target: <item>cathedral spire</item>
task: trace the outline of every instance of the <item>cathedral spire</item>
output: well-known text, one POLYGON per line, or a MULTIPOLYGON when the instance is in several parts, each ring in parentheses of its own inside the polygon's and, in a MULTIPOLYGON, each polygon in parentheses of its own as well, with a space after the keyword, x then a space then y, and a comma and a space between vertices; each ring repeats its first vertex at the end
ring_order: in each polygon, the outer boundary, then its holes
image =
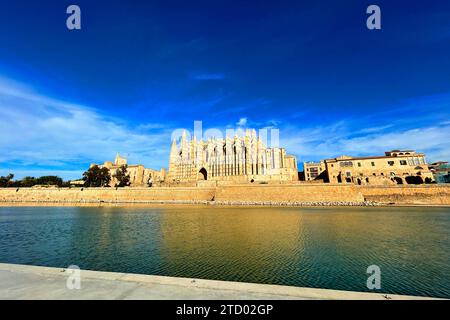
POLYGON ((178 156, 178 153, 176 139, 174 138, 172 142, 172 143, 169 160, 169 172, 172 173, 173 173, 176 165, 176 161, 178 156))
POLYGON ((177 146, 176 139, 173 139, 172 146, 171 145, 170 159, 171 161, 176 159, 177 153, 177 146))
POLYGON ((114 163, 116 166, 120 166, 125 165, 127 164, 127 160, 128 159, 121 157, 119 152, 117 152, 114 163))

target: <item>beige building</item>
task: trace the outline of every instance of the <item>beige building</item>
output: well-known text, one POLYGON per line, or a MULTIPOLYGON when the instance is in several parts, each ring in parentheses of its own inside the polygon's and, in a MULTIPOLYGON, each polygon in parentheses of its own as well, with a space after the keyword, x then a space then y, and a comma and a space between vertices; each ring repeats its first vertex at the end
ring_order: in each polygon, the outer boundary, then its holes
POLYGON ((326 166, 324 161, 319 161, 321 162, 305 162, 303 163, 304 173, 304 180, 306 181, 321 180, 325 180, 326 166))
POLYGON ((294 181, 298 180, 298 172, 296 158, 287 154, 284 148, 266 148, 261 139, 256 134, 255 130, 247 130, 245 136, 221 139, 210 139, 206 141, 197 141, 195 136, 189 142, 184 131, 179 146, 174 139, 172 145, 169 162, 169 171, 168 178, 169 182, 190 182, 202 180, 229 181, 234 183, 249 182, 294 181))
POLYGON ((426 162, 424 153, 417 153, 411 150, 402 151, 398 150, 386 152, 384 156, 358 157, 341 156, 337 158, 324 160, 327 179, 330 183, 376 184, 412 184, 429 183, 435 180, 426 162))
MULTIPOLYGON (((150 181, 154 185, 158 185, 164 181, 166 177, 166 170, 162 169, 158 171, 146 168, 142 165, 128 165, 126 159, 117 154, 114 162, 107 161, 102 165, 97 165, 101 168, 105 167, 109 169, 111 176, 111 180, 110 185, 115 187, 117 181, 114 177, 118 169, 125 165, 127 166, 127 173, 130 177, 130 182, 132 187, 145 187, 150 185, 150 181)), ((91 167, 95 165, 96 164, 92 164, 91 167)))

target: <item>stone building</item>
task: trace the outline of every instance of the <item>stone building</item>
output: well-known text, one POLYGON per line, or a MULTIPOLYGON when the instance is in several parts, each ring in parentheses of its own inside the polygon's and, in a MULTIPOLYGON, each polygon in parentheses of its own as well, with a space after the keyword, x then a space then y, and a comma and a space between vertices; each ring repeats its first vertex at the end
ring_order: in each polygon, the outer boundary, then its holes
POLYGON ((223 181, 228 181, 233 183, 252 182, 289 181, 298 181, 298 172, 296 158, 287 154, 284 148, 266 148, 260 137, 257 137, 255 130, 246 130, 245 136, 241 137, 235 136, 234 138, 228 137, 224 139, 210 139, 206 141, 197 141, 195 135, 189 142, 184 131, 178 146, 177 141, 173 141, 170 154, 168 181, 173 182, 190 182, 202 180, 223 181))
POLYGON ((324 161, 319 161, 321 162, 304 162, 303 165, 303 173, 304 179, 302 179, 306 181, 321 180, 325 180, 326 178, 326 166, 324 161))
POLYGON ((427 164, 423 153, 417 153, 411 150, 402 151, 398 150, 386 152, 384 156, 356 157, 343 156, 337 158, 324 160, 327 179, 330 183, 376 184, 413 184, 430 183, 434 181, 434 177, 427 164))
POLYGON ((436 162, 429 165, 430 170, 432 173, 437 184, 438 183, 450 183, 450 166, 448 162, 442 161, 438 161, 440 162, 436 162))
MULTIPOLYGON (((114 162, 107 161, 102 165, 97 165, 101 168, 105 167, 109 169, 111 177, 110 187, 116 186, 117 181, 114 177, 115 173, 123 166, 127 166, 127 173, 130 177, 130 183, 132 187, 144 187, 149 186, 149 181, 154 185, 158 185, 164 181, 166 177, 166 170, 162 169, 158 171, 146 168, 142 165, 128 165, 126 159, 117 154, 114 162)), ((91 164, 91 167, 95 165, 96 164, 91 164)))

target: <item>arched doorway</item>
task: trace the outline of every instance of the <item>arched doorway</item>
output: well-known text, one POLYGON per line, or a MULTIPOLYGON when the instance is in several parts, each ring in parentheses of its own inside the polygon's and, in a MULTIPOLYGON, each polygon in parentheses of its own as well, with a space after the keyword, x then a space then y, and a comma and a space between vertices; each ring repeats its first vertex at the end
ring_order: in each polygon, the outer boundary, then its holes
POLYGON ((418 176, 407 176, 405 179, 405 180, 407 183, 408 184, 423 184, 423 180, 422 177, 418 176))
POLYGON ((393 178, 396 183, 399 184, 403 184, 403 181, 401 177, 395 177, 393 178))
POLYGON ((199 172, 199 179, 202 180, 207 180, 207 172, 205 168, 202 168, 199 172))

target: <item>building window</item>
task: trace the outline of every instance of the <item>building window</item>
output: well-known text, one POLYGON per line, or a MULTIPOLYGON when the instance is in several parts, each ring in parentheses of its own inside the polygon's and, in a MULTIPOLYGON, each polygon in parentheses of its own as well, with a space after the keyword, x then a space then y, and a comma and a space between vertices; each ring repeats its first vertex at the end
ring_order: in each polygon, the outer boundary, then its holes
POLYGON ((374 166, 375 166, 375 162, 371 162, 371 165, 374 166))
POLYGON ((340 162, 340 166, 343 167, 351 167, 353 166, 353 162, 349 161, 342 161, 344 162, 340 162))
POLYGON ((346 174, 347 177, 351 177, 351 172, 347 171, 346 174))
POLYGON ((407 161, 405 160, 400 160, 400 164, 403 165, 407 165, 407 161))
POLYGON ((394 165, 394 161, 388 161, 388 163, 391 167, 392 166, 394 165))
POLYGON ((358 167, 361 167, 361 163, 359 161, 358 163, 358 167))
POLYGON ((318 177, 319 173, 319 171, 317 167, 312 167, 314 168, 310 168, 310 177, 315 179, 316 178, 318 177))

